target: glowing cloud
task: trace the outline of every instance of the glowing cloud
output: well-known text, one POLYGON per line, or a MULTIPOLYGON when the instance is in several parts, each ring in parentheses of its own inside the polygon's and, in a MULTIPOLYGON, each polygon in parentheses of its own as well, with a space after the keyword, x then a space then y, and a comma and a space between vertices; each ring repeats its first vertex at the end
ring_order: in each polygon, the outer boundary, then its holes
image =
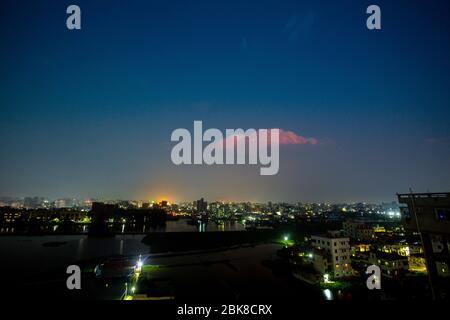
MULTIPOLYGON (((287 131, 282 129, 278 129, 279 131, 279 145, 318 145, 318 139, 314 137, 304 137, 299 135, 292 131, 287 131)), ((250 134, 246 136, 243 134, 238 134, 234 136, 226 137, 222 140, 217 142, 221 147, 225 142, 225 147, 233 145, 233 139, 235 139, 235 142, 244 140, 246 137, 250 141, 257 142, 257 138, 259 133, 259 129, 255 134, 250 134)), ((268 143, 271 144, 271 136, 272 135, 268 134, 268 143)))
POLYGON ((282 129, 279 129, 280 131, 279 137, 281 146, 282 145, 297 144, 308 144, 315 145, 319 142, 316 138, 312 137, 307 138, 299 135, 294 132, 290 131, 286 131, 282 129))

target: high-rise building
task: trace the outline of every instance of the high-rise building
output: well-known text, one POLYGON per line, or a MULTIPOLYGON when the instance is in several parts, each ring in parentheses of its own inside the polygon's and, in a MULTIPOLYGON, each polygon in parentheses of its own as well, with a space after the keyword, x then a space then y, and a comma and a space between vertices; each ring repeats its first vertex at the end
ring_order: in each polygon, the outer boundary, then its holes
POLYGON ((404 221, 406 230, 420 235, 424 251, 431 286, 433 294, 436 298, 441 298, 444 294, 446 284, 450 283, 450 274, 449 270, 450 262, 450 193, 412 193, 408 194, 398 194, 398 202, 404 206, 400 208, 404 221))
POLYGON ((207 203, 208 202, 204 201, 204 198, 200 198, 202 199, 195 201, 194 207, 196 208, 197 213, 206 213, 207 211, 207 203))

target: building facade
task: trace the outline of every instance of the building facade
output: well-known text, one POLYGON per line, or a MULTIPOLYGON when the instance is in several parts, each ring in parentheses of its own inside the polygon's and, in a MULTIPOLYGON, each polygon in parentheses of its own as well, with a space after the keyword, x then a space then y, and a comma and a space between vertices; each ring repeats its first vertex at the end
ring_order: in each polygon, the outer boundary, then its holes
POLYGON ((343 222, 343 228, 344 236, 348 237, 355 240, 362 241, 371 241, 375 239, 375 233, 373 228, 365 223, 361 221, 355 220, 347 220, 343 222))
POLYGON ((348 237, 343 237, 340 232, 329 232, 325 235, 316 235, 311 237, 312 246, 314 250, 313 264, 315 269, 322 274, 328 273, 332 278, 342 278, 352 276, 351 260, 350 240, 348 237))
POLYGON ((409 194, 398 194, 398 201, 402 205, 401 210, 406 230, 420 235, 424 251, 425 258, 432 288, 435 298, 439 298, 447 294, 450 275, 449 271, 450 259, 450 193, 411 193, 409 194))

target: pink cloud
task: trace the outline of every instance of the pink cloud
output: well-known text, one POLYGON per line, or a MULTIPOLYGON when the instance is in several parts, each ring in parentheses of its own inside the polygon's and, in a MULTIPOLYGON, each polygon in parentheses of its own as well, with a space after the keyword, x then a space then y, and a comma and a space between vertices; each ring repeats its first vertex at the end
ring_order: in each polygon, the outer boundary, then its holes
POLYGON ((290 131, 286 131, 282 129, 278 129, 280 130, 279 136, 280 144, 288 145, 291 144, 308 144, 315 145, 319 142, 316 138, 312 137, 307 138, 299 135, 294 132, 290 131))
MULTIPOLYGON (((299 135, 292 131, 287 131, 279 128, 279 145, 304 145, 308 144, 313 145, 318 145, 318 139, 313 137, 304 137, 299 135)), ((219 145, 223 146, 224 142, 226 146, 233 145, 233 138, 235 142, 242 141, 246 137, 243 135, 237 135, 235 136, 227 137, 222 140, 217 142, 219 145)), ((257 142, 258 131, 256 134, 250 135, 248 137, 249 141, 257 142)), ((271 144, 271 136, 272 135, 268 134, 268 143, 271 144)), ((272 128, 268 131, 273 130, 272 128)))

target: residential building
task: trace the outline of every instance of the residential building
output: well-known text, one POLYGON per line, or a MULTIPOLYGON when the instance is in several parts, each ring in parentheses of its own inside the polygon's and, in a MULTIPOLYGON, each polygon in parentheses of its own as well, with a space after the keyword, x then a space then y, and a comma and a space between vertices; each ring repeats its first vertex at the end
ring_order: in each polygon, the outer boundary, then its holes
POLYGON ((371 226, 366 224, 365 222, 356 220, 347 220, 343 222, 343 230, 344 236, 348 237, 355 240, 362 241, 370 241, 375 239, 375 234, 374 230, 371 226))
POLYGON ((350 256, 351 254, 350 249, 349 238, 344 236, 339 232, 329 232, 325 235, 316 235, 311 237, 311 240, 314 251, 313 263, 316 270, 323 274, 327 273, 334 278, 341 278, 351 276, 352 272, 350 256))
POLYGON ((408 270, 409 266, 408 261, 408 257, 404 256, 400 256, 399 254, 395 253, 388 253, 380 251, 375 252, 369 252, 369 264, 376 265, 380 267, 383 276, 390 278, 395 278, 400 277, 405 274, 408 270))

